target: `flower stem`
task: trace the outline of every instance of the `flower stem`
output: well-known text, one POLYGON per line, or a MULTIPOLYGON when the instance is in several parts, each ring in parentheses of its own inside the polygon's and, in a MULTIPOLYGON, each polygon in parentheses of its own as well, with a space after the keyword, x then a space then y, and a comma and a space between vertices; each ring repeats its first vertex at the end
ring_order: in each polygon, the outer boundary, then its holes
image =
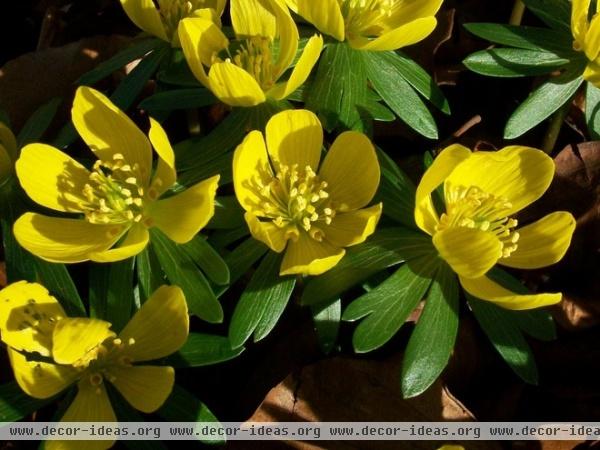
POLYGON ((571 105, 572 99, 570 99, 556 111, 553 116, 543 140, 542 147, 543 151, 548 154, 551 154, 554 149, 562 127, 562 125, 570 109, 571 105))
POLYGON ((515 0, 515 1, 509 22, 510 25, 520 25, 522 20, 525 9, 525 5, 522 0, 515 0))

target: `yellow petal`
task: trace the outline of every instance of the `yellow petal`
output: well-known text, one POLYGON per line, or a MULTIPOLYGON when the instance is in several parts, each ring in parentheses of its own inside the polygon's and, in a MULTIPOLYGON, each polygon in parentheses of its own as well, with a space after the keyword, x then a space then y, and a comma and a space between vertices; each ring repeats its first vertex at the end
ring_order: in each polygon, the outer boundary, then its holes
POLYGON ((75 127, 82 138, 100 160, 113 161, 114 155, 119 154, 123 155, 126 162, 133 167, 136 163, 139 167, 138 177, 142 186, 147 186, 152 168, 152 150, 148 139, 129 117, 113 104, 106 96, 92 88, 82 86, 77 89, 72 110, 72 117, 75 127))
POLYGON ((415 221, 419 228, 432 236, 435 232, 435 228, 439 219, 432 202, 431 194, 437 187, 441 185, 457 166, 471 156, 471 151, 462 145, 454 144, 444 149, 435 159, 423 176, 416 190, 415 207, 415 221))
POLYGON ((157 201, 151 204, 149 208, 149 214, 152 225, 157 227, 176 243, 187 243, 207 224, 214 215, 216 193, 220 176, 217 175, 188 188, 184 191, 166 199, 157 201))
POLYGON ((320 122, 315 114, 307 110, 288 110, 276 114, 268 122, 266 128, 266 141, 269 155, 277 168, 277 163, 290 166, 297 164, 301 169, 309 165, 315 172, 318 168, 323 144, 323 130, 320 122))
POLYGON ((283 259, 280 270, 280 276, 297 274, 308 275, 319 275, 331 269, 341 260, 345 253, 344 249, 335 246, 324 241, 319 242, 309 237, 306 233, 302 232, 296 242, 290 241, 283 259))
POLYGON ((533 223, 517 230, 520 236, 517 248, 509 257, 500 259, 499 263, 506 266, 527 269, 535 269, 551 265, 561 260, 570 246, 571 240, 576 224, 574 217, 569 213, 560 211, 552 213, 533 223))
POLYGON ((313 0, 287 0, 287 4, 291 9, 313 25, 323 33, 333 37, 339 41, 344 41, 345 37, 345 26, 343 17, 338 0, 323 0, 316 2, 313 0))
POLYGON ((175 182, 177 178, 175 163, 175 155, 167 135, 160 123, 150 117, 150 125, 149 138, 159 158, 156 171, 153 177, 149 194, 151 198, 156 199, 172 186, 175 182))
POLYGON ((91 254, 108 250, 117 242, 126 230, 125 226, 92 224, 83 220, 51 217, 33 213, 25 213, 14 224, 13 231, 16 239, 20 245, 31 253, 47 261, 67 263, 75 263, 89 260, 91 254))
POLYGON ((346 247, 356 245, 362 243, 374 232, 382 212, 382 202, 369 208, 362 209, 336 215, 331 224, 325 228, 326 236, 326 240, 337 247, 346 247))
POLYGON ((600 87, 600 64, 594 61, 590 61, 592 62, 588 62, 583 74, 583 78, 597 87, 600 87))
POLYGON ((332 145, 325 158, 319 172, 320 177, 328 183, 327 191, 337 210, 342 212, 358 209, 367 205, 372 199, 378 187, 380 179, 380 168, 375 149, 368 137, 361 133, 350 131, 341 134, 332 145))
POLYGON ((256 36, 268 37, 272 39, 276 38, 276 32, 277 28, 276 17, 270 4, 270 0, 231 0, 230 5, 232 23, 235 33, 238 38, 246 38, 256 36))
POLYGON ((209 89, 210 85, 204 66, 210 66, 214 55, 225 49, 229 46, 229 41, 218 26, 214 22, 201 18, 186 18, 179 22, 178 33, 184 55, 192 72, 201 83, 209 89))
POLYGON ((69 366, 61 366, 44 362, 28 361, 24 355, 8 347, 8 354, 15 377, 15 379, 23 391, 30 396, 35 398, 42 399, 49 398, 57 394, 66 388, 75 381, 79 374, 75 369, 69 366))
POLYGON ((7 152, 10 159, 14 162, 17 158, 17 144, 15 136, 12 132, 4 123, 0 122, 0 146, 3 146, 7 152))
POLYGON ((24 147, 19 158, 16 163, 16 172, 21 185, 30 198, 40 205, 59 211, 70 212, 82 212, 81 202, 87 202, 83 194, 84 185, 89 182, 89 171, 75 160, 59 150, 49 145, 35 143, 24 147))
MULTIPOLYGON (((78 386, 78 392, 75 398, 61 419, 61 422, 116 422, 117 420, 105 388, 104 384, 96 385, 91 384, 87 376, 79 381, 78 386)), ((80 450, 84 448, 87 450, 104 450, 113 446, 114 441, 106 440, 80 441, 72 440, 50 440, 45 442, 44 446, 45 450, 80 450)))
POLYGON ((266 102, 266 96, 256 80, 247 72, 243 69, 230 62, 221 62, 212 65, 208 74, 209 86, 214 95, 227 105, 241 107, 250 107, 266 102))
POLYGON ((320 35, 311 37, 307 43, 300 58, 294 68, 289 78, 286 82, 278 83, 268 92, 267 96, 274 99, 279 100, 285 99, 295 91, 306 81, 319 58, 323 47, 323 40, 320 35))
POLYGON ((421 18, 424 18, 435 15, 441 7, 443 0, 422 0, 418 1, 410 0, 395 1, 390 10, 389 18, 384 19, 387 27, 395 28, 421 18))
POLYGON ((50 356, 52 344, 51 335, 56 322, 66 316, 65 312, 56 299, 50 295, 47 289, 38 283, 29 283, 25 281, 19 281, 8 286, 0 291, 0 334, 3 342, 14 349, 29 352, 36 352, 43 356, 50 356))
POLYGON ((152 413, 162 406, 169 396, 173 388, 175 376, 175 370, 171 367, 147 366, 134 366, 130 367, 116 366, 110 368, 110 375, 114 376, 111 382, 129 403, 136 409, 145 413, 152 413))
POLYGON ((263 135, 260 131, 251 131, 236 149, 233 158, 233 177, 235 193, 238 200, 241 205, 246 211, 250 211, 259 208, 262 201, 256 192, 260 190, 261 186, 270 182, 274 175, 269 162, 265 141, 263 135))
POLYGON ((58 363, 71 365, 80 360, 99 345, 109 338, 117 336, 114 332, 110 330, 111 324, 103 320, 87 318, 64 318, 56 323, 52 337, 53 341, 52 354, 53 359, 58 363))
POLYGON ((189 322, 187 304, 182 290, 176 286, 160 286, 135 314, 118 336, 127 347, 127 353, 134 362, 153 360, 167 356, 177 351, 186 341, 189 330, 189 322))
POLYGON ((440 255, 452 268, 454 272, 464 277, 471 278, 481 277, 491 269, 502 255, 502 244, 498 238, 492 233, 473 228, 459 227, 454 227, 445 229, 434 234, 433 238, 433 242, 440 255))
POLYGON ((277 29, 277 33, 279 37, 279 53, 274 68, 274 80, 278 80, 287 70, 292 64, 297 54, 299 42, 299 33, 296 25, 288 9, 281 0, 269 0, 264 4, 268 4, 276 18, 277 29))
POLYGON ((153 0, 120 0, 124 10, 132 22, 141 29, 163 40, 169 41, 159 13, 154 4, 153 0))
POLYGON ((134 224, 129 230, 126 235, 124 240, 115 247, 104 251, 92 252, 90 253, 89 257, 91 261, 103 263, 108 263, 123 260, 136 255, 141 252, 145 248, 149 241, 149 234, 147 228, 140 224, 134 224))
POLYGON ((255 239, 262 242, 275 252, 280 253, 284 250, 287 244, 288 237, 284 229, 276 226, 271 220, 267 221, 261 221, 251 212, 246 212, 244 216, 249 228, 250 232, 255 239))
POLYGON ((457 167, 445 181, 453 186, 476 186, 485 192, 498 197, 504 197, 513 205, 506 213, 509 216, 529 205, 539 198, 548 188, 552 180, 555 168, 553 160, 543 151, 528 147, 520 146, 510 146, 496 152, 477 152, 457 167))
POLYGON ((590 23, 587 33, 585 34, 584 47, 585 52, 588 59, 592 61, 596 60, 600 51, 600 16, 596 15, 590 23))
POLYGON ((582 44, 585 38, 585 34, 587 33, 588 23, 588 13, 591 1, 592 0, 572 0, 571 29, 575 40, 582 44))
POLYGON ((560 302, 562 297, 562 293, 548 293, 524 295, 518 295, 504 288, 487 277, 484 276, 479 278, 468 278, 460 277, 461 284, 468 293, 480 299, 490 301, 504 308, 514 310, 526 310, 555 304, 560 302))
POLYGON ((369 39, 362 37, 349 37, 349 42, 352 47, 360 50, 369 51, 386 51, 399 49, 419 42, 424 39, 435 29, 437 22, 436 17, 426 17, 411 22, 389 31, 374 39, 369 39))

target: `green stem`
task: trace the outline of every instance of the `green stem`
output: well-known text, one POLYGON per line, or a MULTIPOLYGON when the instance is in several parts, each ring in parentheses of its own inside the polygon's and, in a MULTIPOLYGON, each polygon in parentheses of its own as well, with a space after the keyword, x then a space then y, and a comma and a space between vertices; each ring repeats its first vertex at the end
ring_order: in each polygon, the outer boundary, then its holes
POLYGON ((510 25, 520 25, 524 14, 525 9, 525 5, 522 0, 515 0, 515 1, 509 22, 510 25))
POLYGON ((542 147, 543 151, 547 153, 547 154, 551 154, 554 149, 562 127, 562 125, 570 109, 571 103, 571 99, 569 99, 560 109, 555 112, 553 116, 543 140, 542 147))

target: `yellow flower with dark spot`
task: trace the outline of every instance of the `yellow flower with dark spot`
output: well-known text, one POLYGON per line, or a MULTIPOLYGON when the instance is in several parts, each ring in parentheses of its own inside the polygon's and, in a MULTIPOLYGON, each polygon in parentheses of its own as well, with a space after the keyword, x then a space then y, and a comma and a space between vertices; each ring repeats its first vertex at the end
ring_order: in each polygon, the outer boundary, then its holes
POLYGON ((541 150, 520 146, 510 146, 496 152, 473 152, 460 145, 453 145, 443 150, 422 178, 416 193, 415 221, 422 230, 432 236, 433 242, 440 255, 458 275, 463 288, 475 297, 493 302, 505 308, 517 310, 529 309, 557 303, 561 300, 561 293, 518 295, 504 288, 487 277, 486 273, 497 263, 509 267, 525 269, 536 269, 556 263, 565 255, 575 228, 575 220, 569 212, 555 212, 529 225, 519 228, 515 214, 542 196, 551 183, 555 168, 553 160, 541 150), (438 215, 430 194, 443 184, 445 211, 438 215))
POLYGON ((198 80, 209 89, 223 102, 231 106, 249 107, 264 103, 267 99, 280 100, 285 99, 304 83, 318 59, 324 43, 319 35, 310 38, 287 81, 280 81, 281 77, 292 65, 296 56, 299 40, 298 30, 287 8, 278 0, 231 0, 231 16, 236 38, 232 43, 213 21, 202 18, 192 18, 181 21, 179 34, 184 54, 192 71, 198 80))
POLYGON ((334 267, 345 254, 344 248, 364 242, 375 230, 382 210, 381 204, 365 208, 371 201, 379 185, 380 169, 375 150, 369 139, 363 134, 350 131, 339 135, 320 165, 323 142, 323 129, 317 117, 309 110, 278 112, 266 125, 266 137, 259 131, 252 131, 235 151, 233 165, 234 187, 238 200, 246 212, 245 219, 254 238, 264 243, 276 252, 285 252, 280 271, 281 275, 297 274, 318 275, 334 267))
POLYGON ((583 51, 589 61, 583 75, 583 78, 595 85, 600 87, 600 15, 598 15, 598 4, 593 14, 592 20, 588 20, 588 15, 590 8, 591 0, 573 0, 572 5, 571 28, 574 40, 573 47, 576 51, 583 51))
POLYGON ((128 258, 142 251, 149 241, 149 228, 156 227, 177 243, 189 242, 214 215, 214 204, 219 175, 201 182, 178 194, 163 199, 159 198, 176 182, 175 157, 167 136, 160 124, 152 119, 148 138, 143 134, 129 118, 98 91, 85 87, 77 89, 72 112, 73 123, 80 135, 98 158, 91 171, 72 158, 55 148, 44 144, 30 144, 23 149, 16 165, 16 173, 23 188, 32 199, 41 205, 60 212, 80 214, 82 218, 58 218, 35 213, 25 213, 14 224, 14 234, 20 245, 42 259, 53 262, 74 263, 83 261, 110 262, 128 258), (158 155, 158 163, 153 174, 152 146, 158 155))
POLYGON ((179 23, 182 19, 189 17, 202 17, 220 25, 220 18, 225 8, 226 0, 160 0, 156 2, 152 0, 120 0, 123 8, 128 16, 138 27, 146 32, 170 43, 175 47, 180 46, 177 30, 179 23))
POLYGON ((424 39, 435 29, 437 22, 434 16, 439 9, 443 0, 286 0, 288 7, 314 25, 317 29, 339 41, 347 41, 354 49, 373 51, 381 51, 394 50, 414 44, 424 39))
MULTIPOLYGON (((86 318, 69 318, 55 298, 40 284, 21 281, 12 284, 0 291, 0 331, 3 342, 7 345, 10 360, 18 385, 30 396, 41 399, 50 398, 77 382, 77 395, 62 417, 62 422, 115 422, 116 418, 105 387, 107 381, 136 409, 146 413, 154 412, 167 400, 174 386, 174 368, 166 366, 137 365, 142 362, 157 360, 178 351, 186 341, 189 331, 189 319, 184 293, 177 286, 162 286, 147 300, 118 335, 110 329, 111 324, 103 320, 86 318), (27 360, 34 352, 46 357, 44 361, 27 360)), ((81 448, 79 441, 47 441, 47 450, 81 448)), ((85 448, 103 450, 113 445, 112 441, 88 441, 85 448)))

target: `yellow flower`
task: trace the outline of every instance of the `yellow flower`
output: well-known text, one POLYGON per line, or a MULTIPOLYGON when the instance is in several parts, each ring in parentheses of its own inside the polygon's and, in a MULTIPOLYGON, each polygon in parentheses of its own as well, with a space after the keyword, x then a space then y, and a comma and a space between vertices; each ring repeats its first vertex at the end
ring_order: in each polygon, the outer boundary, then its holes
POLYGON ((600 4, 598 4, 591 21, 588 20, 588 12, 590 8, 591 0, 572 0, 572 6, 571 27, 574 40, 573 47, 576 51, 583 51, 589 61, 583 75, 584 79, 600 87, 600 16, 597 14, 600 4))
POLYGON ((192 71, 198 80, 209 89, 223 102, 231 106, 249 107, 264 103, 267 99, 282 100, 288 96, 304 83, 318 59, 323 45, 321 36, 313 36, 308 42, 287 81, 279 81, 282 76, 293 64, 298 48, 299 35, 295 24, 287 8, 277 0, 231 0, 232 23, 237 39, 232 43, 214 22, 203 18, 183 19, 178 30, 184 54, 192 71))
POLYGON ((520 146, 510 146, 496 152, 473 152, 460 145, 453 145, 443 150, 422 178, 416 193, 415 221, 422 230, 432 236, 433 242, 440 255, 458 275, 463 288, 475 297, 493 302, 505 308, 517 310, 529 309, 556 303, 561 300, 561 293, 546 293, 534 295, 517 295, 497 284, 485 275, 496 263, 512 268, 535 269, 553 264, 560 260, 568 249, 575 226, 575 220, 569 212, 555 212, 519 229, 515 214, 542 196, 551 183, 555 168, 553 160, 541 150, 520 146), (433 204, 431 193, 443 183, 445 210, 440 217, 433 204))
POLYGON ((160 0, 156 1, 152 0, 120 0, 124 10, 134 24, 146 32, 170 43, 175 47, 180 46, 177 30, 179 23, 182 19, 189 17, 203 17, 220 25, 220 18, 225 8, 226 0, 160 0))
POLYGON ((110 262, 125 259, 142 251, 149 241, 149 227, 156 227, 177 243, 187 243, 214 215, 214 203, 219 175, 201 182, 176 195, 163 199, 159 199, 176 181, 174 154, 166 134, 158 122, 150 119, 151 127, 147 138, 128 117, 99 92, 87 87, 77 89, 72 112, 73 123, 78 132, 98 159, 90 171, 78 162, 56 148, 42 144, 30 144, 23 149, 16 165, 16 173, 23 188, 32 199, 41 205, 60 212, 83 214, 83 218, 57 218, 35 213, 26 213, 15 222, 14 233, 19 244, 32 253, 48 261, 70 263, 85 261, 110 262), (156 168, 152 173, 152 145, 159 156, 156 168))
POLYGON ((14 162, 17 157, 17 145, 15 137, 11 130, 0 121, 0 185, 4 183, 13 172, 14 162))
MULTIPOLYGON (((147 300, 118 335, 110 330, 111 324, 99 319, 67 317, 61 305, 40 284, 22 281, 12 284, 0 291, 0 331, 3 342, 7 345, 10 360, 18 385, 30 396, 41 399, 50 398, 77 382, 77 395, 61 419, 65 422, 114 422, 116 418, 106 390, 105 382, 110 382, 134 408, 146 413, 155 412, 171 394, 174 382, 174 371, 173 367, 136 364, 162 358, 179 350, 186 340, 189 332, 189 323, 187 307, 183 292, 177 286, 162 286, 147 300), (30 357, 35 353, 45 357, 45 361, 27 360, 27 353, 30 357)), ((82 444, 75 441, 55 441, 46 443, 46 449, 80 449, 82 444)), ((113 444, 109 441, 86 442, 85 448, 105 449, 113 444)))
POLYGON ((323 143, 323 129, 317 117, 310 110, 282 111, 272 117, 266 127, 266 139, 260 131, 252 131, 235 151, 233 163, 234 188, 239 202, 246 211, 245 218, 253 237, 279 253, 285 251, 280 271, 281 275, 295 274, 318 275, 334 267, 345 254, 344 248, 361 243, 374 232, 382 210, 381 203, 366 209, 379 186, 380 170, 374 147, 365 135, 352 131, 341 134, 330 148, 323 162, 319 165, 323 143))
POLYGON ((443 0, 286 0, 288 7, 311 23, 320 31, 340 41, 348 41, 351 47, 361 50, 376 51, 394 50, 414 44, 424 39, 435 29, 437 22, 434 16, 439 9, 443 0))

